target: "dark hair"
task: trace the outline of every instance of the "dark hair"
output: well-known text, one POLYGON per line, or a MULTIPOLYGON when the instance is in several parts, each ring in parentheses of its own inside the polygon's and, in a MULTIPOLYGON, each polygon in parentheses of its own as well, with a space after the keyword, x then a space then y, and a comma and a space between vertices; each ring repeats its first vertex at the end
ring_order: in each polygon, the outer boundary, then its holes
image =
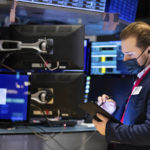
POLYGON ((128 25, 128 26, 124 28, 120 35, 121 40, 124 40, 130 37, 135 37, 137 41, 136 46, 137 44, 137 47, 144 49, 146 49, 149 45, 150 47, 150 27, 147 23, 141 22, 135 22, 128 25))

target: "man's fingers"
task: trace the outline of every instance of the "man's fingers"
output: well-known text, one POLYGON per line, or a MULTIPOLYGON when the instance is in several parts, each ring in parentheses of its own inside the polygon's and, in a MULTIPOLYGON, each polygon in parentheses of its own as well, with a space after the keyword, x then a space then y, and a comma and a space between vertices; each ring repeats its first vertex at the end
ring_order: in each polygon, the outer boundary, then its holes
POLYGON ((110 99, 110 97, 108 95, 104 94, 102 96, 98 96, 98 100, 97 104, 100 105, 106 102, 106 101, 110 102, 114 102, 114 100, 110 99))
POLYGON ((103 103, 102 98, 100 95, 98 98, 98 105, 101 105, 103 103))
POLYGON ((102 98, 108 99, 110 97, 108 95, 104 94, 103 93, 102 98))
POLYGON ((94 118, 92 121, 95 126, 98 122, 98 120, 97 122, 94 118))
POLYGON ((116 103, 113 99, 109 99, 106 101, 116 103))
POLYGON ((103 121, 107 119, 106 117, 98 113, 96 115, 99 119, 103 121))
POLYGON ((101 102, 102 101, 102 97, 100 96, 98 96, 98 101, 101 102))
POLYGON ((104 95, 103 93, 102 98, 104 104, 109 98, 109 96, 105 94, 104 95))
POLYGON ((102 97, 102 99, 106 99, 105 100, 109 99, 109 96, 105 94, 103 94, 102 97))
POLYGON ((101 96, 99 96, 98 99, 99 103, 105 103, 106 99, 101 96))

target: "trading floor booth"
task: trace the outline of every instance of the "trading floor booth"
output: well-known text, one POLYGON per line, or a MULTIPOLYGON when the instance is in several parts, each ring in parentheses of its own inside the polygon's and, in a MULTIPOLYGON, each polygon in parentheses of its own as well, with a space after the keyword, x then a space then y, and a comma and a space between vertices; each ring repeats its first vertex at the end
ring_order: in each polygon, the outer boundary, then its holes
POLYGON ((107 94, 117 102, 117 107, 121 106, 123 102, 127 99, 134 77, 128 73, 123 63, 123 56, 121 50, 121 42, 117 36, 120 32, 129 22, 133 22, 135 18, 136 8, 139 1, 133 0, 131 4, 125 1, 116 0, 84 0, 80 1, 76 0, 0 0, 0 150, 96 150, 107 150, 107 145, 105 137, 99 134, 92 123, 93 116, 81 109, 80 104, 90 102, 97 103, 97 97, 103 94, 107 94), (122 8, 125 8, 124 13, 122 12, 122 8))
POLYGON ((7 130, 1 129, 0 132, 0 145, 1 150, 15 149, 16 150, 34 150, 32 149, 41 150, 90 150, 92 149, 97 150, 105 150, 107 146, 105 142, 105 138, 99 134, 95 131, 95 128, 91 127, 82 126, 59 128, 61 127, 53 128, 43 127, 39 126, 41 127, 18 127, 17 129, 7 130))

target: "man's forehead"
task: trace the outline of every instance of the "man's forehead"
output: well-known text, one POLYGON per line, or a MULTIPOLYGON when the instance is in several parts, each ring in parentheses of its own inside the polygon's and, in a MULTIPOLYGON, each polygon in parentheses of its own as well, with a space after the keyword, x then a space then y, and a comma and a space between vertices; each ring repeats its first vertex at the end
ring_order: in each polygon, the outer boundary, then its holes
POLYGON ((121 43, 122 51, 127 53, 128 52, 133 52, 136 47, 137 49, 136 42, 136 38, 135 37, 131 37, 129 38, 121 41, 121 43))
POLYGON ((130 46, 136 46, 136 42, 137 44, 136 39, 137 38, 131 37, 129 38, 128 38, 124 40, 121 41, 122 46, 128 45, 127 46, 129 45, 130 46))

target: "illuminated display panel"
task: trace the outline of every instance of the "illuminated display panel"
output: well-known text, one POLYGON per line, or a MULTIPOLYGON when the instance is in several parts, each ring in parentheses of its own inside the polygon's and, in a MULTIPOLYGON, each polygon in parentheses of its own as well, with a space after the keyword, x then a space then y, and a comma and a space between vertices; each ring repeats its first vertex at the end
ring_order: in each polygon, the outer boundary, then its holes
POLYGON ((28 2, 32 3, 41 4, 54 6, 61 7, 72 8, 86 10, 90 10, 94 11, 103 12, 105 11, 106 0, 96 0, 98 1, 92 0, 87 0, 89 1, 85 0, 16 0, 19 1, 28 2))
POLYGON ((123 53, 121 51, 121 41, 107 41, 103 42, 92 42, 91 47, 91 59, 90 74, 93 75, 111 74, 129 74, 123 62, 123 53))
POLYGON ((0 123, 1 121, 20 122, 24 122, 28 121, 29 101, 29 94, 30 80, 30 76, 26 74, 22 74, 16 73, 18 74, 14 74, 8 73, 10 74, 2 73, 0 75, 0 123))

